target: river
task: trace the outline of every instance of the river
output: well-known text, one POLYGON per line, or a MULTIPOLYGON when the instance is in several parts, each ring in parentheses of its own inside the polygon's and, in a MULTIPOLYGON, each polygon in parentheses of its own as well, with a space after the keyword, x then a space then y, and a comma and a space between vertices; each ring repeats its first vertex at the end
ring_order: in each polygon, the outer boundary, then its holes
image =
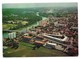
MULTIPOLYGON (((40 21, 38 21, 38 22, 27 27, 21 28, 22 29, 17 29, 18 32, 24 32, 25 34, 25 32, 33 27, 38 26, 40 21)), ((3 38, 8 38, 8 32, 3 32, 3 38)), ((42 17, 41 15, 43 21, 45 19, 48 17, 42 17)), ((39 12, 38 15, 39 17, 39 12)))

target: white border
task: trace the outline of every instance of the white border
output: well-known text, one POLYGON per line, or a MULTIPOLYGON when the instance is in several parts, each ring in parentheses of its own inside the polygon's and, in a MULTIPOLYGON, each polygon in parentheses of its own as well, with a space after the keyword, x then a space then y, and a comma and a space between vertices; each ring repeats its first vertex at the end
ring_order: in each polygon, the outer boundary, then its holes
POLYGON ((51 3, 56 2, 78 2, 78 0, 73 0, 75 1, 71 0, 2 0, 2 3, 44 3, 44 2, 48 3, 53 2, 51 3))
MULTIPOLYGON (((80 8, 79 5, 80 7, 80 2, 79 4, 80 0, 1 0, 3 1, 0 0, 0 49, 1 47, 0 52, 0 58, 2 59, 3 58, 2 49, 2 3, 51 3, 64 2, 77 2, 78 4, 78 15, 79 13, 78 18, 78 27, 80 24, 80 10, 79 12, 80 8)), ((75 58, 79 59, 80 57, 80 56, 76 57, 43 57, 44 58, 43 59, 47 58, 45 59, 51 58, 51 59, 56 58, 59 59, 57 58, 61 59, 65 59, 63 58, 67 59, 68 58, 77 59, 75 58)), ((33 57, 34 58, 30 57, 32 58, 29 57, 25 57, 24 58, 25 59, 26 58, 35 59, 39 58, 39 59, 43 58, 41 57, 36 57, 38 58, 33 57)), ((79 33, 80 33, 80 27, 77 29, 79 29, 79 33)), ((80 43, 79 37, 80 39, 80 37, 78 33, 79 38, 78 39, 80 43)), ((24 57, 21 57, 18 58, 22 58, 24 57)), ((80 46, 80 44, 78 45, 80 46)), ((80 49, 80 47, 78 48, 80 49)), ((15 59, 17 59, 16 57, 15 59)))

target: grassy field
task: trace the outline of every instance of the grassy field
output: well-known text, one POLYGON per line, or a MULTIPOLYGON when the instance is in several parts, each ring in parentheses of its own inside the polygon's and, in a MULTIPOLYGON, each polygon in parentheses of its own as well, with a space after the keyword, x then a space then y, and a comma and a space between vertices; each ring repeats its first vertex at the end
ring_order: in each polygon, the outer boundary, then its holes
POLYGON ((48 56, 46 57, 53 56, 68 56, 66 54, 58 50, 53 49, 55 50, 53 50, 42 47, 38 48, 40 49, 32 50, 32 47, 35 46, 27 43, 25 43, 21 42, 19 48, 17 49, 13 49, 9 48, 5 50, 4 49, 4 53, 3 56, 6 57, 44 57, 48 56))
POLYGON ((3 25, 3 29, 7 29, 7 30, 11 28, 12 27, 18 26, 15 24, 3 24, 2 27, 3 25))

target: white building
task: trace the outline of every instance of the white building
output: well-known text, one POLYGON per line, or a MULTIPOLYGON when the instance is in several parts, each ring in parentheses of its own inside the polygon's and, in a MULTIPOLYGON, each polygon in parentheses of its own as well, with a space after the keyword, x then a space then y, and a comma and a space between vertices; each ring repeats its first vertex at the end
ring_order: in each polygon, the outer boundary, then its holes
POLYGON ((16 32, 11 32, 13 33, 8 33, 8 38, 11 39, 16 38, 16 32))

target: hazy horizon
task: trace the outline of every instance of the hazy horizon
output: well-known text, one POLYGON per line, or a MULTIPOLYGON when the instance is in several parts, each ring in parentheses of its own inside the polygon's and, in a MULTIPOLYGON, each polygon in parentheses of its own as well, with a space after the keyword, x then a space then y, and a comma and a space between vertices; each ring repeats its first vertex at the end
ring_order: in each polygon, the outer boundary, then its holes
POLYGON ((40 7, 77 7, 77 3, 4 3, 6 4, 2 4, 2 8, 27 8, 40 7))

